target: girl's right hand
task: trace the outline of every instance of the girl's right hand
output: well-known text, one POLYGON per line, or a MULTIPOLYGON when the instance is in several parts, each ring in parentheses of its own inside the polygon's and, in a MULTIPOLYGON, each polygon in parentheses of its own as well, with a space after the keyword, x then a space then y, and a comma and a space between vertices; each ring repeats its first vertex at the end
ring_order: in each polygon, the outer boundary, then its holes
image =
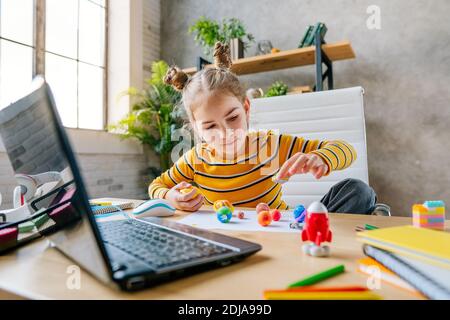
POLYGON ((192 187, 192 185, 186 182, 182 182, 170 189, 165 195, 165 199, 169 201, 171 205, 180 210, 185 211, 193 212, 199 210, 202 205, 204 200, 203 195, 199 194, 196 197, 196 190, 194 189, 190 192, 186 194, 182 194, 179 190, 192 187))

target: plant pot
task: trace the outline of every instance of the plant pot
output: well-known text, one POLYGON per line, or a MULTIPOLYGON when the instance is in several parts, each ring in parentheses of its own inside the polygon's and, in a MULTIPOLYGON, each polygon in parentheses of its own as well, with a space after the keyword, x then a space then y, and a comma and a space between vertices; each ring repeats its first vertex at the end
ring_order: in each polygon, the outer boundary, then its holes
POLYGON ((230 40, 230 46, 231 58, 232 60, 236 60, 242 58, 244 58, 244 45, 243 43, 240 39, 236 38, 235 38, 230 40))

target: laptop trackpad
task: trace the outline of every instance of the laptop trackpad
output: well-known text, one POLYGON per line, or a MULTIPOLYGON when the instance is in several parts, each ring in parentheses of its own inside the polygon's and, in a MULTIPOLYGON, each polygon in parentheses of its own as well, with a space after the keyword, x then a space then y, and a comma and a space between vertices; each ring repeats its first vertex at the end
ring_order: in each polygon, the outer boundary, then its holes
POLYGON ((105 242, 104 244, 108 253, 112 266, 113 273, 120 271, 124 272, 126 274, 142 273, 146 273, 154 271, 149 265, 133 256, 105 242))

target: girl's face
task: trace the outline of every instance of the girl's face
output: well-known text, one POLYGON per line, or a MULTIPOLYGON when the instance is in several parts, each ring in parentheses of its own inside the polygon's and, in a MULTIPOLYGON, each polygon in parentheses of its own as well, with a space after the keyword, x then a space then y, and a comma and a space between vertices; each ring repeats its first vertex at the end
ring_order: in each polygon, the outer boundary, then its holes
POLYGON ((250 103, 247 98, 243 104, 237 97, 230 94, 220 93, 218 91, 200 95, 193 104, 192 115, 193 127, 197 134, 210 146, 215 150, 217 156, 227 159, 232 159, 243 152, 248 128, 249 119, 250 103))

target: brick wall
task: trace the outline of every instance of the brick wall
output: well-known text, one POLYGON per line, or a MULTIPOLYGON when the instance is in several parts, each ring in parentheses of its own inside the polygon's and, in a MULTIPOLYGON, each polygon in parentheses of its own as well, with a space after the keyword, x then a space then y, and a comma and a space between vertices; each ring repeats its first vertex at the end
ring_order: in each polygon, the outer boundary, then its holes
MULTIPOLYGON (((147 199, 147 186, 150 178, 146 174, 147 163, 144 155, 112 154, 77 154, 78 162, 81 169, 84 182, 91 198, 110 197, 141 199, 147 199)), ((12 207, 12 198, 13 190, 16 186, 16 182, 13 176, 13 171, 6 152, 0 152, 0 191, 3 197, 3 203, 0 208, 3 209, 12 207)))

